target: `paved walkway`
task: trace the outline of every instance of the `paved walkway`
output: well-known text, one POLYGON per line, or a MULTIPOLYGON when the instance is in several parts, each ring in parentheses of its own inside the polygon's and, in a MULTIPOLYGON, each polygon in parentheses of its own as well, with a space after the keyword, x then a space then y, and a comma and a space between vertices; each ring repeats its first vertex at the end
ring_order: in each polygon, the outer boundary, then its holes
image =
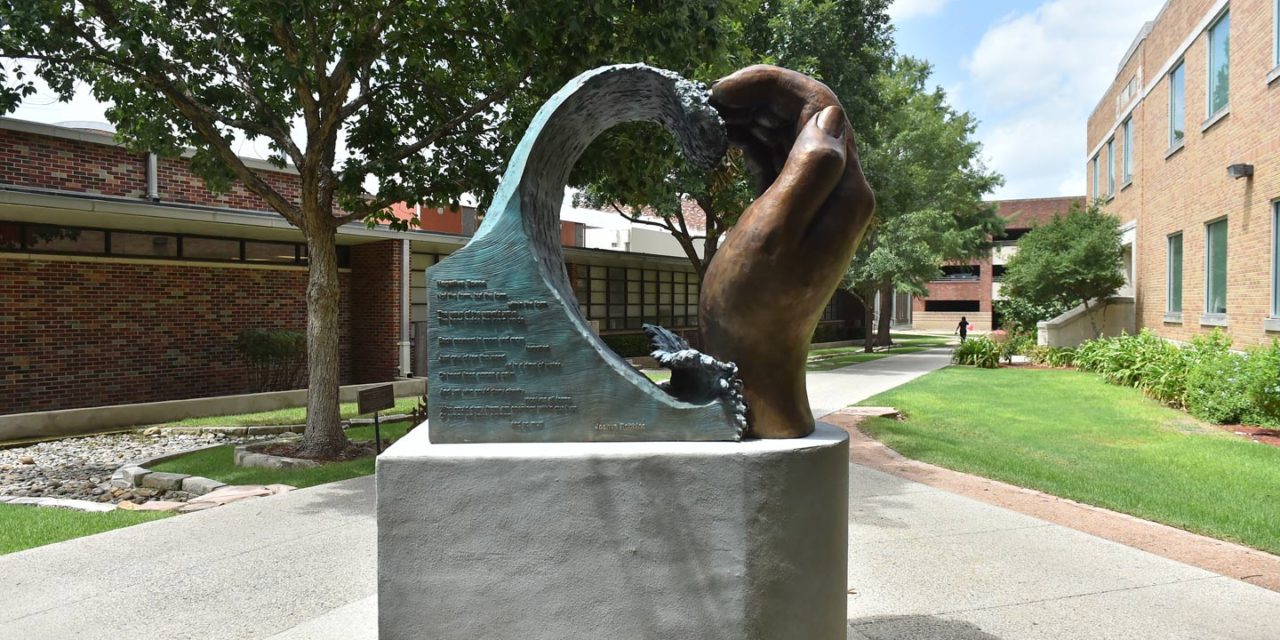
MULTIPOLYGON (((1280 594, 1049 523, 853 464, 851 470, 849 639, 923 638, 944 640, 1099 639, 1271 639, 1280 637, 1280 594)), ((372 479, 362 478, 150 523, 0 557, 0 636, 6 639, 117 638, 239 638, 372 640, 375 636, 375 531, 372 479)), ((810 399, 819 416, 945 365, 945 350, 908 354, 810 376, 810 399)))

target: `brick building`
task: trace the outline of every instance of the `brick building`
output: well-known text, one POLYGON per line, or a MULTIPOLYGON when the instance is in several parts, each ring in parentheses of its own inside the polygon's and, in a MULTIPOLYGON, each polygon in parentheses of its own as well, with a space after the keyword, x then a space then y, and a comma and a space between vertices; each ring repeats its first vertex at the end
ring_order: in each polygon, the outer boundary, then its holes
MULTIPOLYGON (((241 393, 248 392, 249 366, 234 349, 235 338, 251 328, 305 329, 306 250, 301 234, 238 183, 225 194, 210 193, 182 159, 158 158, 124 149, 107 133, 0 118, 0 415, 241 393)), ((419 215, 422 227, 404 233, 352 223, 338 231, 342 299, 341 382, 347 384, 384 381, 425 372, 426 269, 463 245, 479 223, 475 209, 444 210, 402 206, 394 208, 400 216, 419 215)), ((566 265, 584 313, 606 337, 636 334, 644 321, 692 332, 697 324, 698 281, 685 257, 584 248, 582 222, 562 221, 566 265)), ((296 173, 250 159, 250 166, 284 194, 297 194, 296 173)), ((843 325, 858 312, 825 317, 827 325, 843 325)))
POLYGON ((1137 324, 1170 339, 1185 340, 1217 327, 1231 334, 1238 346, 1266 342, 1280 335, 1280 303, 1277 287, 1277 230, 1280 226, 1280 85, 1280 0, 1169 0, 1154 19, 1144 25, 1120 63, 1115 79, 1089 118, 1087 134, 1087 193, 1123 221, 1127 251, 1126 266, 1136 301, 1137 324))
MULTIPOLYGON (((977 261, 961 264, 949 264, 941 267, 942 277, 929 283, 927 296, 914 298, 911 303, 911 317, 905 321, 916 329, 935 331, 950 331, 956 328, 962 316, 980 333, 999 327, 999 320, 993 309, 993 300, 1000 299, 1000 286, 1005 263, 1016 249, 1016 241, 1029 230, 1051 220, 1055 215, 1064 214, 1074 205, 1083 206, 1085 198, 1076 196, 993 201, 999 216, 1005 220, 1005 234, 996 240, 989 256, 977 261)), ((895 318, 895 322, 902 323, 903 319, 895 318)))

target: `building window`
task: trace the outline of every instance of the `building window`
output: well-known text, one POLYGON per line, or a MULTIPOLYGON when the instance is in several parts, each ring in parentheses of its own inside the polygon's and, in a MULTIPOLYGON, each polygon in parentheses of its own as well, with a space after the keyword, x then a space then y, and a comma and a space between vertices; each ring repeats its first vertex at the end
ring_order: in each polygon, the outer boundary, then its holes
MULTIPOLYGON (((18 222, 0 220, 0 251, 76 254, 181 260, 248 262, 307 265, 306 246, 300 243, 245 241, 241 239, 109 230, 18 222)), ((337 246, 337 261, 340 268, 350 268, 350 246, 337 246)))
POLYGON ((1123 125, 1123 163, 1122 184, 1127 184, 1132 181, 1134 153, 1133 152, 1133 124, 1131 119, 1127 119, 1123 125))
POLYGON ((1227 220, 1223 219, 1206 225, 1206 314, 1221 315, 1227 313, 1226 297, 1227 287, 1227 220))
POLYGON ((109 254, 146 257, 173 258, 178 257, 178 237, 171 235, 117 232, 111 232, 109 236, 110 245, 109 254))
POLYGON ((1181 144, 1184 138, 1185 132, 1185 66, 1183 62, 1179 62, 1170 73, 1169 77, 1170 83, 1169 138, 1169 145, 1171 149, 1181 144))
POLYGON ((1228 11, 1210 27, 1208 42, 1208 104, 1207 111, 1209 116, 1213 116, 1228 106, 1229 90, 1229 42, 1230 14, 1228 11))
POLYGON ((1106 151, 1108 163, 1107 188, 1107 196, 1110 197, 1115 193, 1115 171, 1116 167, 1114 153, 1114 139, 1107 141, 1106 151))
POLYGON ((1178 313, 1182 312, 1183 266, 1183 237, 1181 233, 1168 236, 1167 295, 1167 304, 1166 311, 1172 313, 1178 313))
POLYGON ((193 237, 187 236, 182 239, 181 255, 185 258, 207 260, 239 260, 241 256, 240 249, 240 240, 220 238, 193 237))
POLYGON ((964 281, 979 280, 981 269, 979 265, 947 265, 940 268, 941 274, 937 279, 943 281, 964 281))
POLYGON ((1095 200, 1101 198, 1100 186, 1100 169, 1099 156, 1095 155, 1092 161, 1092 194, 1095 200))
POLYGON ((952 313, 963 312, 976 312, 980 311, 980 303, 976 300, 925 300, 925 312, 948 312, 952 313))
POLYGON ((1271 317, 1280 317, 1280 200, 1273 204, 1273 241, 1272 250, 1273 254, 1272 277, 1272 294, 1271 317))
POLYGON ((670 328, 697 326, 698 320, 698 306, 699 286, 696 274, 682 271, 597 266, 593 265, 573 265, 576 293, 580 308, 587 319, 600 322, 603 330, 640 329, 643 323, 657 324, 670 328))

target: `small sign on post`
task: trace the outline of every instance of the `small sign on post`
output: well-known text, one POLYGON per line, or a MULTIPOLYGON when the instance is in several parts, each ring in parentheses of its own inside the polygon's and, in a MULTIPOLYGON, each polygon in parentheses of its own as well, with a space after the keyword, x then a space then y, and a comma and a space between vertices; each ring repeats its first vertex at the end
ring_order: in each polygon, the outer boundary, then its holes
POLYGON ((358 404, 358 413, 362 415, 372 412, 374 414, 375 448, 376 454, 381 454, 381 445, 380 428, 378 411, 393 408, 395 403, 394 385, 386 385, 359 391, 357 400, 358 404))

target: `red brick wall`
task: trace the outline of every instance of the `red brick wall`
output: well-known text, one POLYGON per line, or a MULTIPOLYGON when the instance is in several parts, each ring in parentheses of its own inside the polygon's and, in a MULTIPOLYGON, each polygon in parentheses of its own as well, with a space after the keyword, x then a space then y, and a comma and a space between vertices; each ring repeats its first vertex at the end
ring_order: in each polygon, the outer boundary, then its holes
MULTIPOLYGON (((143 198, 146 194, 146 154, 130 152, 119 146, 32 134, 0 128, 0 182, 18 186, 53 189, 111 196, 143 198)), ((238 182, 233 182, 227 194, 215 194, 206 189, 203 180, 191 173, 187 159, 161 158, 158 164, 159 195, 162 201, 260 211, 271 211, 268 205, 238 182)), ((270 185, 287 198, 298 201, 298 180, 295 174, 276 171, 257 171, 270 185)))
POLYGON ((0 128, 0 182, 21 186, 47 188, 123 197, 143 197, 146 191, 145 154, 130 153, 120 147, 35 135, 0 128))
MULTIPOLYGON (((234 348, 235 337, 246 328, 305 329, 305 271, 300 269, 266 269, 86 261, 13 259, 0 256, 0 369, 0 414, 223 395, 248 391, 248 370, 234 348)), ((349 369, 349 275, 342 274, 343 372, 349 369)))
POLYGON ((385 240, 351 247, 352 275, 351 308, 358 310, 351 318, 352 363, 352 383, 382 382, 392 380, 399 374, 400 304, 402 242, 398 240, 385 240))

